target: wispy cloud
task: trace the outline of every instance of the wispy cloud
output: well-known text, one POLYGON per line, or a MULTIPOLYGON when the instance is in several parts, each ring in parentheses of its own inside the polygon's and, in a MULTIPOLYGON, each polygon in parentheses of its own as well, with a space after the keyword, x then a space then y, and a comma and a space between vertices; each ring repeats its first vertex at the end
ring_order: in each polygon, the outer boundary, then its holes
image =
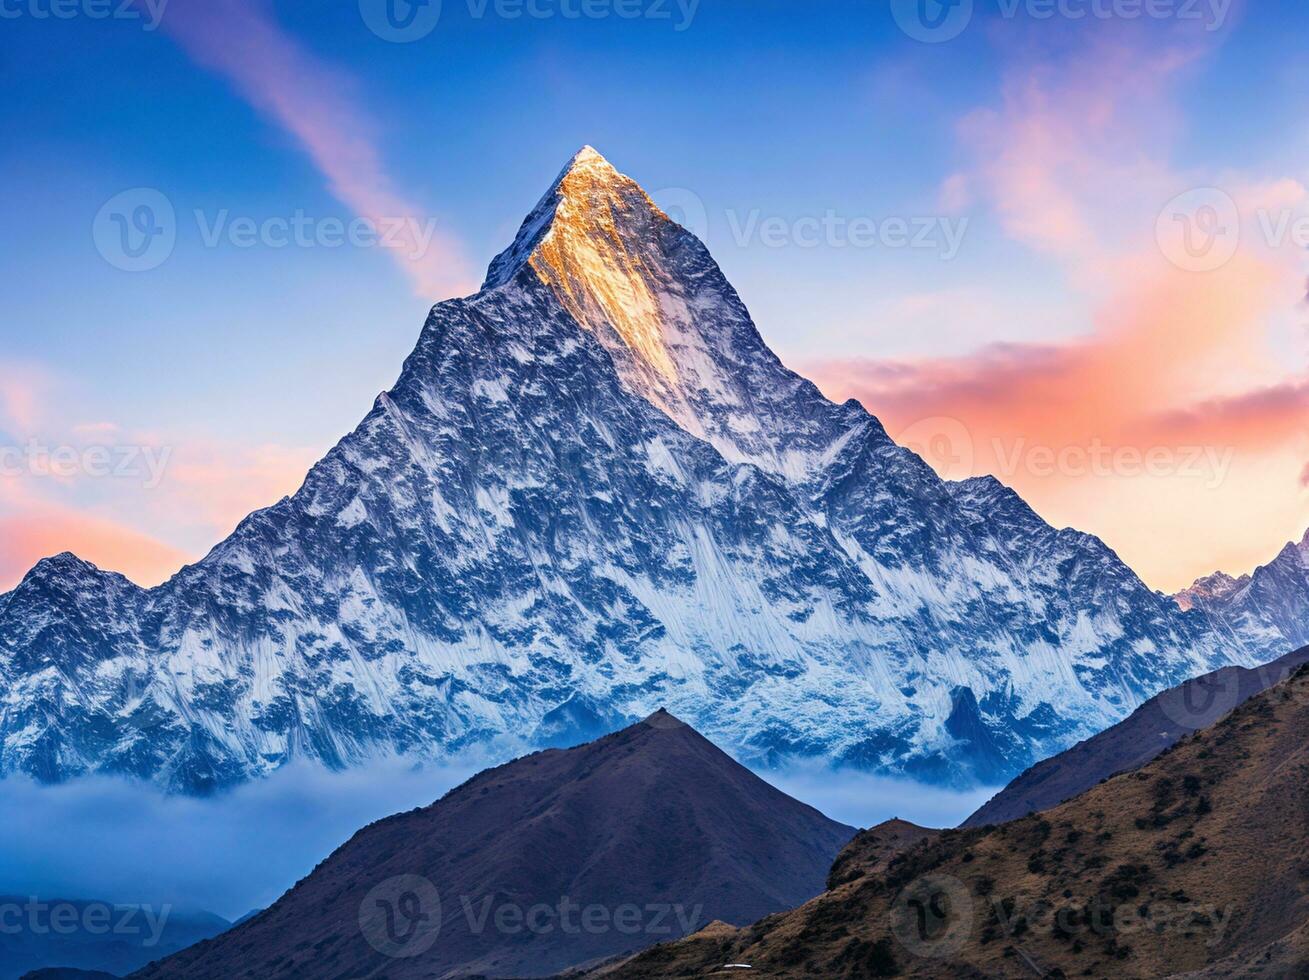
MULTIPOLYGON (((1102 532, 1157 586, 1176 587, 1224 562, 1235 563, 1273 550, 1308 519, 1301 496, 1291 492, 1308 440, 1305 365, 1287 365, 1270 340, 1270 326, 1291 316, 1303 300, 1303 256, 1248 234, 1227 264, 1201 273, 1178 267, 1155 238, 1163 204, 1192 187, 1223 187, 1249 229, 1270 209, 1304 209, 1309 196, 1292 178, 1179 170, 1172 161, 1182 122, 1176 91, 1205 61, 1220 37, 1122 24, 1085 25, 1077 43, 1052 57, 1038 46, 1003 50, 1008 66, 998 103, 967 113, 957 129, 968 162, 940 187, 940 198, 990 208, 1008 237, 1053 263, 1065 282, 1070 301, 1065 320, 1050 325, 1062 332, 1083 316, 1092 328, 1077 340, 1046 344, 989 343, 966 356, 887 362, 866 358, 830 359, 803 365, 833 397, 858 397, 896 433, 939 419, 968 433, 972 470, 1001 474, 1051 519, 1102 532), (1051 467, 1012 467, 1023 446, 1053 453, 1104 445, 1136 452, 1188 448, 1199 444, 1233 464, 1190 484, 1180 476, 1108 481, 1051 467), (1188 531, 1198 520, 1208 527, 1202 541, 1188 531), (1271 507, 1270 485, 1280 485, 1280 501, 1271 507), (1159 544, 1191 540, 1192 550, 1159 544)), ((987 316, 965 304, 953 311, 956 320, 987 316)))
POLYGON ((382 225, 402 229, 400 247, 390 249, 420 296, 433 301, 469 291, 475 285, 457 242, 451 236, 437 233, 429 243, 420 239, 429 222, 423 210, 396 188, 382 161, 376 123, 359 101, 354 79, 346 72, 316 56, 280 28, 260 0, 171 0, 162 27, 197 63, 224 76, 250 104, 293 136, 326 179, 330 192, 359 215, 382 225))
POLYGON ((0 370, 0 592, 12 588, 38 560, 65 550, 147 586, 164 581, 187 562, 197 560, 253 510, 265 507, 296 490, 322 450, 315 447, 239 443, 192 430, 137 431, 110 419, 81 417, 74 406, 73 383, 35 365, 0 370))

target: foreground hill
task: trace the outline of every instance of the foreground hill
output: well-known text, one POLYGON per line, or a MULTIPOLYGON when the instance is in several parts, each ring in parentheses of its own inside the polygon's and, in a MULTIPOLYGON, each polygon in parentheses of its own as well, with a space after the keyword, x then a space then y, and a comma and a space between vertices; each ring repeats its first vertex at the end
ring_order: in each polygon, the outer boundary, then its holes
POLYGON ((988 478, 946 483, 856 402, 834 403, 778 360, 702 243, 659 210, 637 184, 586 147, 550 187, 475 295, 435 306, 395 384, 307 476, 298 493, 250 516, 202 560, 150 591, 65 554, 40 562, 0 604, 0 772, 56 781, 91 772, 130 774, 188 794, 214 791, 306 757, 338 769, 382 757, 444 758, 469 750, 502 758, 611 731, 666 705, 744 761, 768 763, 797 755, 940 783, 992 785, 1122 719, 1153 693, 1225 664, 1257 664, 1288 650, 1244 643, 1149 588, 1098 538, 1047 524, 1011 490, 988 478))
POLYGON ((1000 823, 1050 808, 1089 789, 1108 777, 1139 768, 1183 737, 1212 724, 1251 697, 1283 681, 1309 660, 1309 646, 1258 668, 1228 667, 1192 680, 1153 697, 1122 722, 1060 754, 1025 771, 961 825, 976 827, 1000 823))
POLYGON ((888 976, 939 978, 1069 977, 1304 980, 1309 966, 1309 666, 1287 681, 1253 697, 1216 725, 1179 741, 1174 748, 1137 771, 1116 777, 1045 813, 990 828, 943 831, 882 864, 875 849, 863 875, 848 866, 827 893, 793 911, 766 918, 744 930, 717 929, 648 951, 602 974, 611 980, 714 976, 727 964, 749 964, 749 977, 861 978, 888 976))
POLYGON ((761 781, 674 717, 661 711, 628 729, 574 749, 545 751, 481 774, 429 807, 386 819, 361 831, 270 908, 219 937, 144 969, 137 980, 211 980, 356 977, 539 976, 685 934, 715 919, 742 924, 802 902, 821 892, 832 859, 855 833, 761 781))

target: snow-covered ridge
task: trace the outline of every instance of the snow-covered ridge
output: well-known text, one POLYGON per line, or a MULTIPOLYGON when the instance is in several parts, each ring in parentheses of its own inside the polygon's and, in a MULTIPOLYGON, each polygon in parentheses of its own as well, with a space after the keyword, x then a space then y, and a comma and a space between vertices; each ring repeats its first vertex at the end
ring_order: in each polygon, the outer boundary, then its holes
POLYGON ((1309 645, 1309 531, 1300 542, 1289 542, 1274 560, 1250 573, 1234 577, 1221 572, 1199 579, 1190 587, 1174 596, 1180 608, 1195 611, 1207 617, 1215 630, 1254 639, 1259 646, 1285 649, 1289 652, 1309 645))
POLYGON ((1096 537, 1049 527, 1013 492, 991 479, 945 483, 856 403, 835 404, 776 359, 701 242, 661 214, 640 188, 588 148, 571 160, 475 295, 435 306, 395 385, 309 474, 298 494, 250 516, 203 560, 152 591, 66 556, 40 563, 0 605, 0 769, 54 781, 93 771, 128 773, 198 793, 268 772, 300 756, 343 767, 394 754, 431 758, 472 750, 498 756, 596 734, 666 706, 747 762, 805 756, 942 783, 996 782, 1119 719, 1156 691, 1226 663, 1251 663, 1283 653, 1257 622, 1232 632, 1150 590, 1096 537))

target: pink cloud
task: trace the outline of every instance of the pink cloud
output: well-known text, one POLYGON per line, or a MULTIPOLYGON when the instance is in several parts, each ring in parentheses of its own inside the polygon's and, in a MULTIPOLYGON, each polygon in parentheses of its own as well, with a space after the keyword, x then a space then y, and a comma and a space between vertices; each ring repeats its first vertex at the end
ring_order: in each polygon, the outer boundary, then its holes
MULTIPOLYGON (((971 163, 950 178, 950 190, 969 187, 977 207, 989 206, 1010 238, 1053 260, 1066 280, 1070 316, 1088 315, 1092 328, 1078 339, 1045 344, 992 342, 968 355, 887 362, 873 358, 828 359, 803 366, 833 398, 857 397, 897 435, 931 420, 968 434, 974 471, 1000 474, 1051 519, 1102 533, 1154 583, 1176 587, 1242 556, 1265 551, 1306 519, 1303 502, 1286 493, 1280 474, 1301 475, 1309 406, 1305 375, 1289 376, 1271 341, 1271 324, 1288 315, 1303 298, 1302 260, 1297 250, 1264 248, 1252 234, 1225 266, 1199 274, 1172 265, 1154 238, 1162 204, 1193 187, 1223 186, 1251 227, 1256 209, 1303 207, 1306 191, 1296 180, 1178 172, 1169 163, 1179 120, 1174 91, 1216 41, 1211 38, 1088 25, 1077 46, 1053 59, 1040 46, 1009 54, 1009 68, 998 104, 970 113, 958 126, 960 142, 971 163), (1203 446, 1221 463, 1188 480, 1180 467, 1171 478, 1097 479, 1017 465, 1023 447, 1059 451, 1100 444, 1138 452, 1203 446), (1187 547, 1160 547, 1160 541, 1187 541, 1187 547), (1200 540, 1190 531, 1199 523, 1208 531, 1200 540)), ((954 303, 956 320, 985 319, 988 311, 954 303)))
POLYGON ((21 435, 28 435, 37 423, 40 415, 43 397, 51 383, 51 378, 45 370, 33 364, 0 364, 0 422, 20 431, 21 435))
POLYGON ((101 568, 120 572, 139 584, 152 585, 163 582, 194 556, 114 518, 101 516, 34 496, 11 479, 0 481, 0 591, 10 590, 41 559, 69 550, 101 568))
POLYGON ((1231 397, 1206 400, 1190 407, 1163 415, 1157 420, 1162 428, 1174 430, 1183 438, 1208 433, 1211 438, 1217 433, 1226 434, 1229 438, 1238 435, 1249 444, 1275 444, 1297 436, 1309 438, 1309 377, 1254 390, 1231 397))
POLYGON ((374 121, 355 103, 353 79, 310 53, 278 27, 258 0, 172 0, 163 21, 164 28, 198 63, 225 76, 248 102, 291 134, 326 178, 331 193, 361 216, 380 222, 403 221, 402 247, 389 250, 412 281, 415 291, 425 299, 435 300, 466 292, 475 285, 455 240, 438 233, 425 243, 428 221, 423 212, 395 188, 382 163, 374 121))

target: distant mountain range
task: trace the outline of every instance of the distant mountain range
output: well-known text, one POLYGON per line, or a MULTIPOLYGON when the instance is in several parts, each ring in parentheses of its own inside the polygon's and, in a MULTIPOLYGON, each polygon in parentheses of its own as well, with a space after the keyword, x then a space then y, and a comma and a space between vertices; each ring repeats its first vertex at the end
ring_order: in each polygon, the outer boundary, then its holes
POLYGON ((833 858, 856 833, 774 789, 665 711, 589 745, 538 753, 480 774, 432 806, 385 819, 362 830, 269 908, 221 936, 145 968, 134 980, 324 978, 539 977, 676 938, 718 919, 740 924, 798 905, 821 892, 833 858))
POLYGON ((728 964, 739 964, 741 975, 777 978, 821 977, 839 980, 891 977, 978 980, 1025 977, 1109 977, 1127 980, 1300 980, 1309 975, 1309 721, 1308 665, 1280 684, 1252 697, 1220 722, 1184 740, 1143 768, 1119 775, 1042 814, 990 827, 925 834, 905 845, 905 828, 881 828, 856 838, 842 855, 827 892, 795 910, 738 930, 716 926, 587 975, 608 980, 642 980, 729 975, 728 964))
POLYGON ((1289 542, 1275 559, 1252 573, 1235 578, 1222 572, 1200 579, 1175 597, 1183 609, 1200 611, 1210 616, 1216 629, 1264 647, 1279 647, 1289 650, 1309 645, 1309 531, 1299 543, 1289 542))
POLYGON ((1192 611, 1148 587, 1097 537, 1051 526, 994 478, 944 482, 855 401, 837 405, 777 360, 701 241, 666 217, 636 184, 587 147, 570 162, 490 269, 481 292, 435 306, 396 384, 309 474, 298 493, 250 516, 203 560, 149 591, 67 554, 40 562, 0 604, 0 771, 56 781, 98 771, 149 779, 177 792, 204 793, 273 771, 296 757, 344 768, 391 754, 433 759, 473 750, 499 757, 609 732, 666 704, 745 762, 767 766, 798 757, 955 785, 1000 784, 1030 765, 1121 720, 1154 693, 1226 664, 1255 665, 1285 652, 1305 628, 1294 567, 1192 611))
POLYGON ((214 914, 186 911, 163 905, 148 907, 93 901, 0 895, 0 980, 15 980, 40 970, 45 980, 80 974, 122 975, 225 931, 232 923, 214 914))

